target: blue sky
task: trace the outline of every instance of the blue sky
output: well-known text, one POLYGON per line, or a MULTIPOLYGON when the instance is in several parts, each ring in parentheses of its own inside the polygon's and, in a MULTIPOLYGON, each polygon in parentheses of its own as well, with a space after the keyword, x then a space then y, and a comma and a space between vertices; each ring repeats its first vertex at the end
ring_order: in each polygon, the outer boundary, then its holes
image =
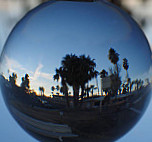
MULTIPOLYGON (((55 69, 60 67, 61 61, 66 54, 70 54, 83 55, 81 54, 89 55, 93 60, 94 58, 97 65, 96 69, 100 71, 103 69, 109 70, 109 67, 113 66, 108 59, 108 51, 111 47, 115 49, 120 55, 120 59, 119 63, 122 67, 122 59, 127 57, 129 64, 129 69, 128 71, 131 78, 134 79, 141 77, 149 72, 151 63, 151 54, 149 46, 147 41, 144 36, 142 32, 132 19, 127 15, 119 10, 106 3, 98 4, 100 3, 88 3, 86 4, 77 2, 75 3, 67 2, 64 5, 62 1, 57 3, 49 4, 45 4, 37 8, 33 11, 28 14, 16 27, 12 33, 6 45, 5 49, 5 54, 6 62, 4 62, 5 65, 9 64, 9 66, 2 67, 5 74, 9 68, 11 71, 15 71, 18 75, 18 82, 20 83, 22 77, 25 73, 29 73, 31 80, 31 86, 38 90, 39 85, 46 87, 46 92, 50 93, 50 86, 58 84, 53 81, 53 74, 55 74, 55 69)), ((125 79, 125 72, 122 68, 121 76, 125 79)))

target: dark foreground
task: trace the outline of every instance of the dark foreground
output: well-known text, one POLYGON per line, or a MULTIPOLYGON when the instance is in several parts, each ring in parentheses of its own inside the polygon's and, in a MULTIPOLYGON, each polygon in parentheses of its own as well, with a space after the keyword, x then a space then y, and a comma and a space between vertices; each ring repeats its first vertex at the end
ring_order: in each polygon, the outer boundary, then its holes
MULTIPOLYGON (((90 107, 74 108, 67 109, 64 105, 61 107, 56 107, 57 103, 50 102, 51 107, 48 108, 44 105, 36 98, 21 90, 20 87, 12 86, 8 81, 1 77, 1 88, 4 98, 6 104, 9 110, 18 123, 28 132, 35 137, 41 141, 47 141, 58 142, 62 141, 67 142, 95 142, 93 141, 100 142, 106 142, 113 141, 119 138, 126 133, 136 124, 143 114, 149 103, 151 96, 151 86, 149 85, 142 88, 131 93, 120 99, 113 98, 110 102, 103 105, 98 105, 90 107)), ((94 101, 93 97, 92 100, 86 101, 86 104, 94 101)))

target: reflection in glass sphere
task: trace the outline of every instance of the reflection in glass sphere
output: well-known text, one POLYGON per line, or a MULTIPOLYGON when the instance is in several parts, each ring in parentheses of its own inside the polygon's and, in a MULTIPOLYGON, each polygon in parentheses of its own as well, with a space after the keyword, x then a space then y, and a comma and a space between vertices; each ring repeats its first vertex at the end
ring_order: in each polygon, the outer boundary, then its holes
POLYGON ((0 77, 1 81, 1 88, 3 96, 9 110, 18 123, 29 133, 39 140, 44 141, 85 142, 90 142, 113 141, 119 138, 131 129, 142 116, 150 100, 151 83, 150 78, 151 74, 150 70, 151 66, 151 52, 147 41, 143 33, 135 22, 127 14, 117 7, 105 1, 96 1, 88 0, 79 2, 75 1, 54 1, 47 2, 30 11, 16 26, 8 38, 1 56, 0 65, 1 73, 0 77))

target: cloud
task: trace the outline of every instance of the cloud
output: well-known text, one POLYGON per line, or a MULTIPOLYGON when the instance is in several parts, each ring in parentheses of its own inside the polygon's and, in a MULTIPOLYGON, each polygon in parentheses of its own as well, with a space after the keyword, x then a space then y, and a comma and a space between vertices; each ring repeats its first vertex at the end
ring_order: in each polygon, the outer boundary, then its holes
POLYGON ((50 80, 51 78, 51 74, 43 72, 41 72, 41 70, 43 67, 44 66, 40 63, 39 63, 34 73, 33 72, 33 77, 30 78, 33 80, 37 80, 39 77, 50 80))
POLYGON ((19 70, 27 72, 32 74, 33 72, 32 71, 25 68, 17 61, 8 57, 8 56, 3 57, 5 58, 5 64, 6 68, 7 68, 12 72, 16 72, 17 69, 19 69, 19 70))
POLYGON ((23 67, 24 66, 17 61, 13 59, 8 57, 9 56, 5 56, 5 63, 4 63, 7 69, 9 69, 10 72, 14 72, 18 73, 19 69, 21 71, 25 71, 23 72, 30 74, 30 79, 34 81, 38 80, 39 77, 49 80, 51 80, 49 79, 53 80, 53 77, 50 76, 54 76, 49 73, 41 72, 42 68, 44 67, 43 64, 39 63, 35 70, 36 71, 32 71, 23 67))
POLYGON ((40 62, 40 65, 39 63, 33 75, 34 76, 30 78, 33 80, 37 80, 37 79, 40 75, 40 71, 43 67, 43 66, 40 62))
POLYGON ((41 71, 40 76, 46 79, 54 79, 50 76, 54 76, 53 75, 46 73, 42 72, 41 71))
POLYGON ((7 56, 5 56, 5 62, 3 62, 3 66, 4 68, 4 65, 7 70, 6 71, 6 75, 9 69, 9 73, 16 72, 18 76, 17 83, 19 86, 21 83, 21 78, 23 74, 19 74, 22 73, 28 73, 30 77, 29 76, 30 80, 30 88, 35 90, 38 94, 39 92, 39 87, 42 86, 45 88, 45 93, 46 95, 50 95, 51 93, 50 86, 52 85, 56 85, 60 83, 60 79, 59 82, 55 81, 54 82, 53 76, 54 74, 43 72, 44 65, 41 63, 38 64, 35 70, 30 70, 25 68, 24 65, 23 63, 23 65, 19 63, 19 61, 13 59, 7 56))

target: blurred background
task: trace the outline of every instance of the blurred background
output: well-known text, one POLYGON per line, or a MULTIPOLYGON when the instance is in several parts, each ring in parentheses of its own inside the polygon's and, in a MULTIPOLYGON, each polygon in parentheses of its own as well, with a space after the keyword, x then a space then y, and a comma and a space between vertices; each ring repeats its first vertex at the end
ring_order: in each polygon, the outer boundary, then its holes
MULTIPOLYGON (((2 50, 6 40, 8 36, 12 29, 15 25, 27 12, 35 7, 41 3, 42 3, 49 0, 0 0, 0 54, 2 50)), ((135 20, 140 26, 143 30, 145 34, 146 35, 150 45, 152 45, 152 0, 106 0, 115 4, 123 9, 135 19, 135 20)), ((0 141, 5 142, 20 142, 18 141, 27 142, 36 142, 36 140, 31 137, 20 128, 15 121, 10 115, 3 101, 1 93, 0 94, 0 141)), ((121 138, 118 142, 132 142, 136 141, 141 142, 145 141, 147 142, 151 142, 152 140, 151 130, 152 126, 151 119, 152 121, 152 103, 151 103, 148 108, 148 109, 145 114, 141 120, 128 134, 121 138)))

